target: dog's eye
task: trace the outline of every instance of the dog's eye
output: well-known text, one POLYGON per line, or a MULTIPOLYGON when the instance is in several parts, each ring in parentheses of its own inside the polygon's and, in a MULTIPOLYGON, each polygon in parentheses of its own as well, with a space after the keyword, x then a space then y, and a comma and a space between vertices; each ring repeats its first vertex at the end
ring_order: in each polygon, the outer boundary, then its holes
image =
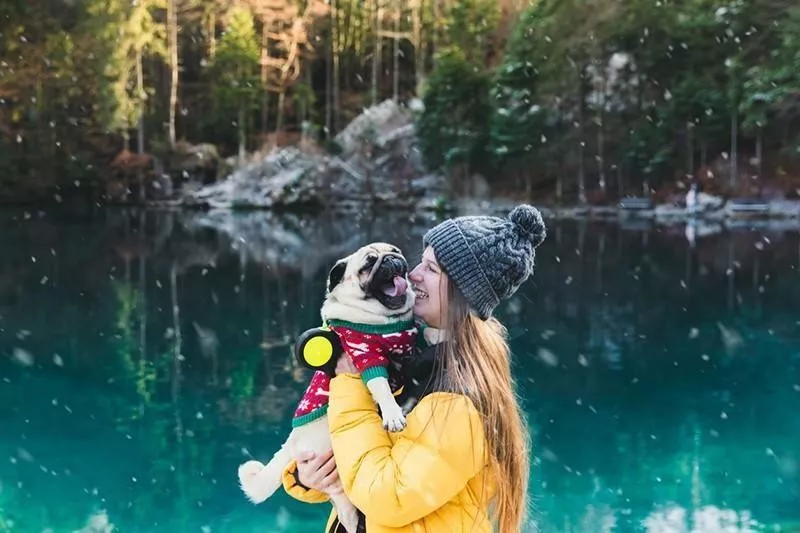
POLYGON ((378 255, 370 254, 366 256, 365 262, 363 266, 359 272, 361 273, 370 271, 377 261, 378 255))

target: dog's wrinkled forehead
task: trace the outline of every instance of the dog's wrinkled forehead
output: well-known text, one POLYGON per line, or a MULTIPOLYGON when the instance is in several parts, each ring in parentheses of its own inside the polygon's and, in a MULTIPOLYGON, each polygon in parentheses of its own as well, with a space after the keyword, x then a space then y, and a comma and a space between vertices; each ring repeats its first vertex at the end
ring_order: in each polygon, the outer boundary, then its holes
POLYGON ((377 261, 381 257, 387 255, 396 255, 402 257, 400 249, 390 244, 384 243, 373 243, 359 249, 352 257, 356 261, 351 261, 352 266, 357 268, 361 271, 371 268, 377 261))
POLYGON ((370 257, 377 257, 388 254, 393 254, 402 256, 401 250, 395 246, 387 243, 377 242, 364 246, 357 251, 353 256, 357 257, 362 261, 370 257))

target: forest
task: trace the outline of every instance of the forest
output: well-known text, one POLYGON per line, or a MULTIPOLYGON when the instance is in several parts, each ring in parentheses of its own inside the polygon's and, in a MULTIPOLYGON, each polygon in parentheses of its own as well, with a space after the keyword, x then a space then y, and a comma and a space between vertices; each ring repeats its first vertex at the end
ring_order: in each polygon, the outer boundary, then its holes
POLYGON ((223 158, 296 142, 302 136, 312 136, 323 150, 336 151, 335 134, 367 107, 390 98, 416 108, 418 142, 427 166, 459 181, 480 173, 494 190, 549 201, 601 203, 624 195, 669 196, 694 181, 705 190, 731 195, 797 197, 800 179, 800 7, 785 0, 169 0, 4 0, 0 5, 0 197, 6 200, 99 191, 121 153, 133 161, 165 160, 188 145, 213 144, 223 158))

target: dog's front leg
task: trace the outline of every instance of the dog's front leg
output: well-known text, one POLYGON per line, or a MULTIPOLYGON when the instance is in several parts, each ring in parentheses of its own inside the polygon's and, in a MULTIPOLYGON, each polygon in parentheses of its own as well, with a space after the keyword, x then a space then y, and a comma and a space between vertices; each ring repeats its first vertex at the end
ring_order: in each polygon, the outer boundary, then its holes
POLYGON ((367 381, 367 386, 375 402, 380 406, 383 422, 383 427, 389 431, 395 432, 400 431, 406 427, 406 420, 401 407, 397 402, 392 393, 388 380, 384 377, 376 377, 367 381))

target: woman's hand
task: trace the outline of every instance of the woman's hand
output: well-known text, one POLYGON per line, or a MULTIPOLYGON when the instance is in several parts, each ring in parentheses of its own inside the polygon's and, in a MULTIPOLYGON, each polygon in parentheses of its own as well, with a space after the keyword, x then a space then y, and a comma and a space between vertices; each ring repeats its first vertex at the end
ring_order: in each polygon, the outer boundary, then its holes
POLYGON ((359 374, 358 369, 354 365, 351 359, 347 353, 342 353, 336 365, 335 370, 336 375, 347 374, 359 374))
POLYGON ((343 492, 343 488, 339 478, 332 450, 330 450, 324 454, 317 456, 312 452, 306 452, 302 453, 296 457, 298 481, 305 487, 330 495, 343 492))

